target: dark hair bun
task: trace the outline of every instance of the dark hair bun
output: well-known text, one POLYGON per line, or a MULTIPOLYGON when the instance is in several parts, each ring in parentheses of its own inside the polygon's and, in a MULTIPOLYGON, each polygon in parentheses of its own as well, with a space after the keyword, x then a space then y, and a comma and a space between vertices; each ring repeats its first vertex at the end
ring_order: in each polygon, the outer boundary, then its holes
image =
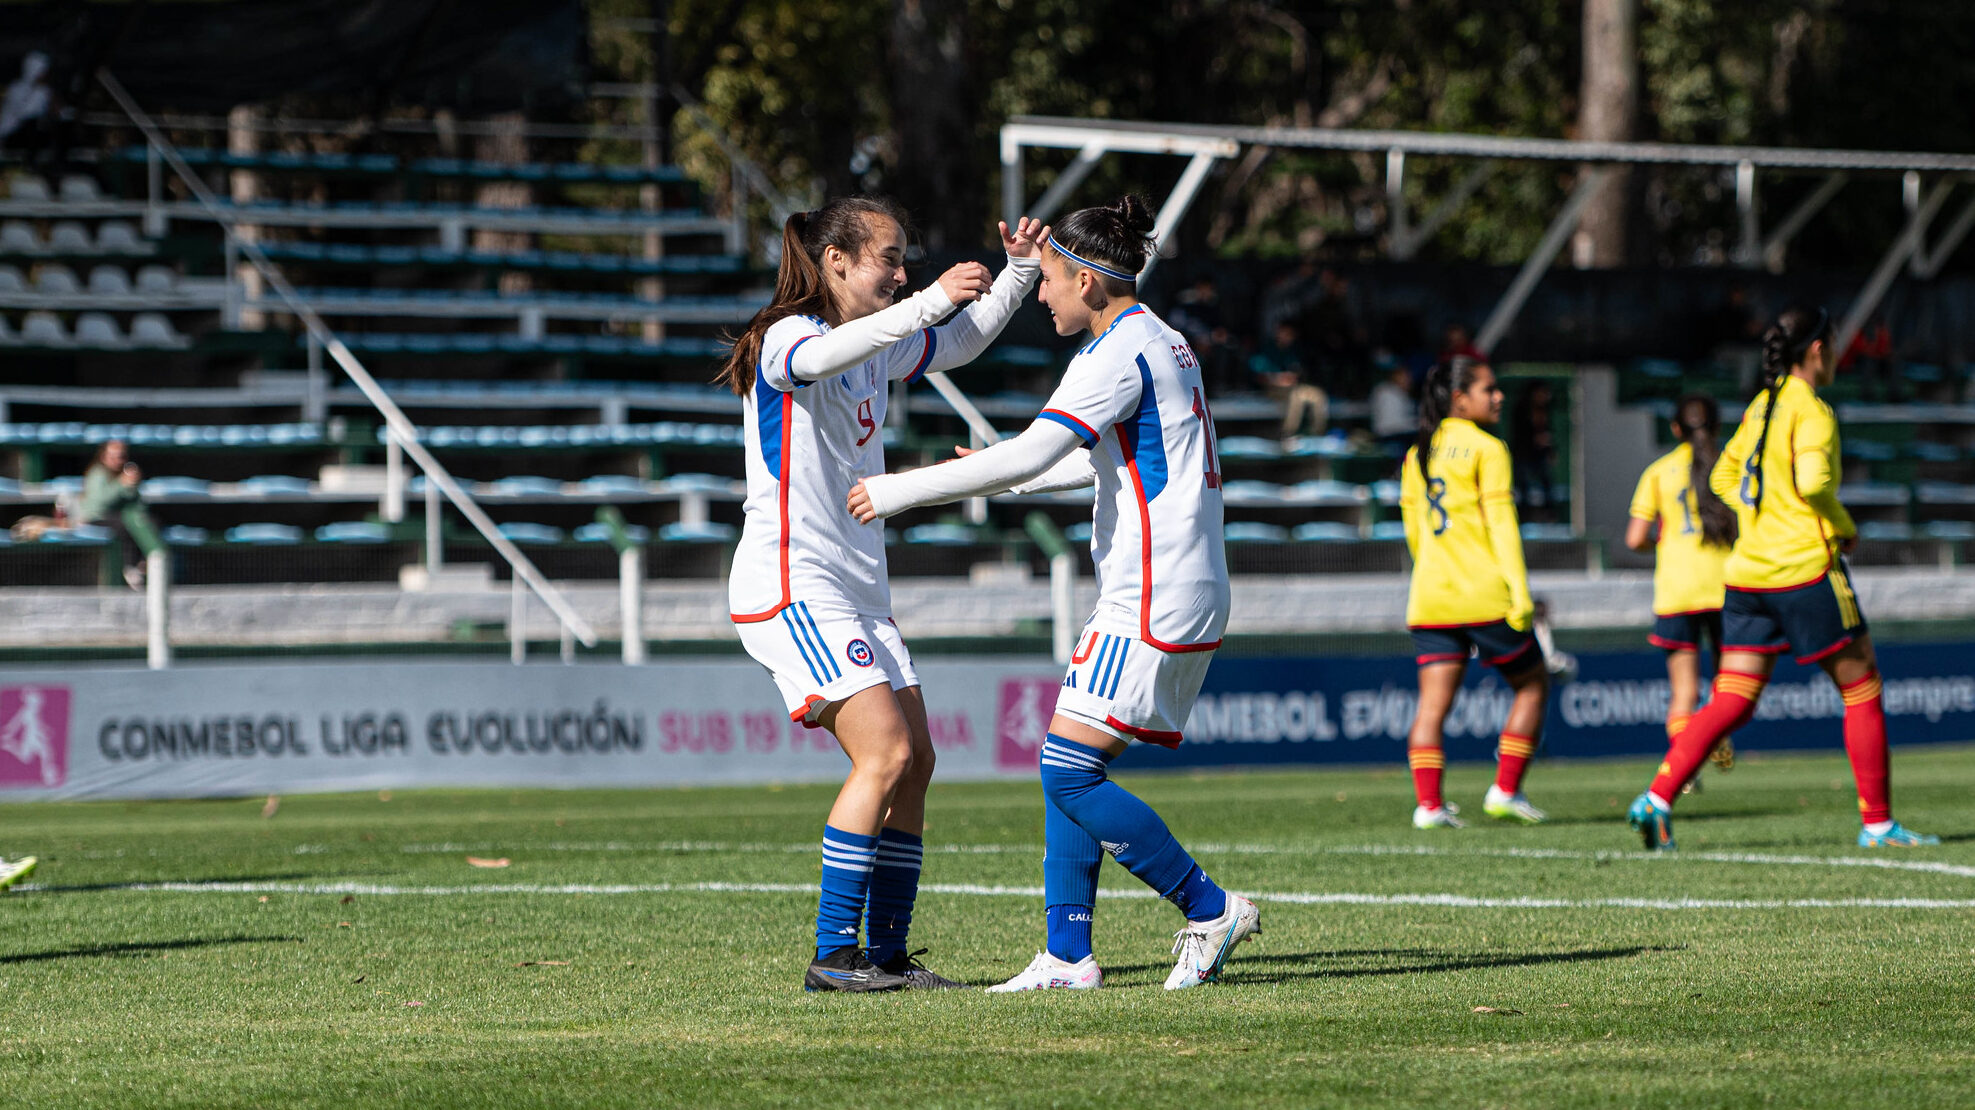
POLYGON ((1146 199, 1136 194, 1125 194, 1114 207, 1125 230, 1134 234, 1142 236, 1149 235, 1156 226, 1156 220, 1146 199))

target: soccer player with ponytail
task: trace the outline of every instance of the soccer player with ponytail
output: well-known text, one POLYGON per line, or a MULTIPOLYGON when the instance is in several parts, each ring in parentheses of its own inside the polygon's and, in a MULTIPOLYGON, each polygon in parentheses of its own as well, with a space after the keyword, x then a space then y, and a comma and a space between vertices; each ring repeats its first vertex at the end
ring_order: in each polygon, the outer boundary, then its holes
POLYGON ((1171 991, 1214 981, 1233 947, 1260 930, 1256 905, 1209 879, 1155 811, 1108 777, 1108 765, 1134 741, 1176 747, 1229 618, 1220 473, 1197 359, 1184 338, 1137 301, 1135 278, 1149 257, 1154 219, 1143 200, 1130 195, 1115 205, 1082 209, 1045 232, 1040 296, 1061 335, 1090 334, 1036 420, 1018 436, 935 467, 867 478, 846 503, 858 520, 870 521, 911 508, 1006 491, 1039 492, 1096 485, 1092 551, 1098 577, 1099 601, 1079 640, 1039 757, 1044 799, 1046 946, 1023 972, 989 991, 1095 988, 1103 982, 1090 939, 1101 857, 1106 852, 1186 917, 1172 950, 1179 958, 1164 984, 1171 991))
POLYGON ((729 582, 730 611, 745 650, 769 671, 794 721, 831 731, 852 763, 824 830, 815 955, 804 976, 807 990, 858 991, 959 987, 920 965, 906 945, 923 852, 924 803, 934 759, 922 693, 909 654, 893 622, 881 525, 857 522, 841 511, 844 498, 863 476, 884 469, 882 431, 891 384, 960 366, 976 357, 1011 318, 1038 271, 1035 222, 1000 228, 1009 263, 991 284, 986 266, 961 262, 923 290, 893 305, 905 275, 906 221, 901 208, 878 197, 844 197, 786 220, 776 293, 739 336, 718 379, 741 397, 746 441, 744 523, 729 582), (859 944, 859 923, 868 916, 868 948, 859 944))
POLYGON ((1723 649, 1713 697, 1677 737, 1649 788, 1632 803, 1627 817, 1650 851, 1675 848, 1669 812, 1674 798, 1720 739, 1750 721, 1779 654, 1789 650, 1800 663, 1818 663, 1837 685, 1844 705, 1843 738, 1855 777, 1863 826, 1856 841, 1860 847, 1907 847, 1938 843, 1938 838, 1912 833, 1892 818, 1885 716, 1875 655, 1841 552, 1851 549, 1857 529, 1836 495, 1840 484, 1839 439, 1834 413, 1816 392, 1834 379, 1837 361, 1828 313, 1798 306, 1784 312, 1763 335, 1763 386, 1712 469, 1710 486, 1738 515, 1739 532, 1724 568, 1723 649))
POLYGON ((1548 681, 1543 654, 1531 630, 1534 613, 1512 494, 1511 459, 1505 444, 1479 427, 1499 421, 1503 393, 1491 368, 1479 359, 1458 354, 1431 368, 1422 386, 1417 440, 1402 464, 1400 507, 1413 564, 1407 611, 1418 666, 1419 700, 1407 747, 1418 800, 1412 821, 1417 829, 1462 827, 1456 807, 1443 801, 1443 724, 1459 690, 1471 653, 1496 668, 1515 691, 1510 711, 1499 740, 1497 774, 1485 797, 1484 811, 1493 818, 1539 824, 1546 816, 1526 799, 1520 783, 1538 745, 1545 712, 1548 681))
MULTIPOLYGON (((1648 640, 1666 652, 1670 691, 1666 729, 1670 743, 1687 727, 1698 701, 1701 645, 1705 642, 1718 659, 1722 643, 1723 567, 1738 531, 1735 513, 1709 488, 1710 476, 1719 454, 1719 409, 1714 399, 1703 395, 1689 395, 1678 402, 1671 428, 1681 444, 1648 466, 1641 477, 1632 500, 1625 542, 1634 552, 1656 547, 1654 586, 1655 627, 1648 640)), ((1732 747, 1725 737, 1713 757, 1725 770, 1732 765, 1732 747)))

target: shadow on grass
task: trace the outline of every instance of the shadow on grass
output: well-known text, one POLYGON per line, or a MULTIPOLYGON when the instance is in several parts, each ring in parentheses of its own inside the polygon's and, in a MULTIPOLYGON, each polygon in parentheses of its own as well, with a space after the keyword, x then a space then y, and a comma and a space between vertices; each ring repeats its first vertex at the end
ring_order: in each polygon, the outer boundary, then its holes
POLYGON ((150 886, 162 884, 181 884, 196 885, 230 883, 249 883, 283 881, 323 880, 329 877, 320 872, 285 872, 244 875, 240 874, 197 877, 152 877, 83 884, 58 885, 36 884, 31 889, 32 893, 50 894, 59 893, 86 893, 127 890, 134 886, 150 886))
MULTIPOLYGON (((1628 958, 1647 953, 1683 951, 1686 945, 1669 946, 1635 946, 1551 952, 1460 953, 1429 949, 1374 949, 1326 951, 1280 954, 1253 951, 1237 963, 1231 962, 1223 983, 1268 983, 1299 979, 1334 979, 1452 972, 1476 969, 1541 966, 1547 964, 1588 962, 1628 958), (1376 966, 1302 967, 1291 970, 1275 970, 1259 965, 1308 964, 1367 959, 1402 960, 1407 962, 1376 966)), ((1164 969, 1165 963, 1106 967, 1107 976, 1164 969)))
POLYGON ((223 945, 263 943, 301 943, 304 938, 297 936, 237 936, 190 938, 162 941, 114 943, 0 956, 0 965, 90 957, 123 957, 223 945))

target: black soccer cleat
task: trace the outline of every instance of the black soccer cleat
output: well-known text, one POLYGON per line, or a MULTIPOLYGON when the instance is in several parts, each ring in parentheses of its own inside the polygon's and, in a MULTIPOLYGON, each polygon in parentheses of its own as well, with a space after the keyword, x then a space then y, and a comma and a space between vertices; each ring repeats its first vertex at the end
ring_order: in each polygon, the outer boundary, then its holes
POLYGON ((905 990, 940 990, 973 989, 970 985, 947 978, 927 968, 916 958, 928 950, 923 948, 910 953, 901 953, 885 963, 876 965, 880 970, 903 978, 906 982, 905 990))
POLYGON ((910 984, 904 976, 887 971, 872 963, 862 949, 855 945, 846 945, 814 959, 808 967, 804 980, 804 991, 828 991, 857 993, 895 991, 907 988, 910 984))

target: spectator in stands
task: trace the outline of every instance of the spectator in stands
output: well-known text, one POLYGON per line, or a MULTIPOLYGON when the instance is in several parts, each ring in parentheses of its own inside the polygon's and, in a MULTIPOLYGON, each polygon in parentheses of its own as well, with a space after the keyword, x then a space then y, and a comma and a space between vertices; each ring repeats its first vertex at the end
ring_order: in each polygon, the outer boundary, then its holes
POLYGON ((1556 519, 1551 492, 1551 475, 1557 453, 1551 413, 1555 393, 1549 383, 1538 380, 1522 390, 1513 409, 1510 432, 1514 492, 1524 520, 1552 522, 1556 519))
POLYGON ((1352 397, 1363 395, 1368 335, 1351 301, 1349 280, 1326 268, 1318 276, 1318 298, 1300 320, 1303 334, 1312 342, 1318 367, 1318 377, 1335 392, 1352 397))
POLYGON ((49 59, 45 53, 33 50, 23 59, 20 76, 7 86, 4 97, 0 97, 0 147, 29 155, 48 146, 52 127, 52 93, 47 82, 49 59))
POLYGON ((1904 400, 1903 383, 1895 367, 1890 331, 1881 313, 1875 311, 1864 326, 1853 336, 1838 364, 1841 373, 1863 368, 1864 375, 1861 385, 1862 396, 1867 400, 1882 399, 1896 404, 1904 400))
POLYGON ((1286 440, 1302 433, 1306 421, 1314 424, 1313 434, 1321 435, 1327 426, 1328 396, 1323 389, 1310 381, 1305 357, 1297 328, 1291 323, 1283 322, 1276 325, 1272 343, 1256 352, 1249 358, 1249 369, 1257 387, 1272 399, 1282 402, 1285 406, 1280 435, 1286 440))
POLYGON ((1737 283, 1729 288, 1722 302, 1700 316, 1697 329, 1701 349, 1705 356, 1734 370, 1741 387, 1746 390, 1752 387, 1761 362, 1760 339, 1766 323, 1751 305, 1748 288, 1737 283))
POLYGON ((1443 331, 1439 361, 1443 363, 1457 357, 1467 358, 1479 361, 1486 361, 1484 354, 1474 345, 1472 334, 1465 324, 1455 322, 1447 325, 1443 331))
POLYGON ((144 550, 157 544, 156 529, 145 508, 138 490, 141 474, 137 466, 129 460, 127 446, 123 441, 113 439, 102 445, 84 477, 84 488, 74 516, 78 524, 99 524, 113 534, 121 560, 123 579, 134 590, 144 586, 144 550))
POLYGON ((1414 440, 1416 432, 1416 401, 1412 392, 1412 375, 1410 369, 1387 352, 1381 350, 1374 355, 1374 362, 1385 375, 1371 390, 1370 399, 1372 433, 1386 452, 1395 458, 1401 457, 1414 440))
POLYGON ((1217 284, 1211 276, 1203 275, 1177 297, 1168 318, 1170 323, 1185 335, 1201 362, 1203 378, 1211 388, 1229 386, 1239 375, 1241 344, 1226 323, 1217 284))
POLYGON ((1296 268, 1273 281, 1263 295, 1259 320, 1261 334, 1271 334, 1279 323, 1296 321, 1322 295, 1321 272, 1314 257, 1306 256, 1299 261, 1296 268))

